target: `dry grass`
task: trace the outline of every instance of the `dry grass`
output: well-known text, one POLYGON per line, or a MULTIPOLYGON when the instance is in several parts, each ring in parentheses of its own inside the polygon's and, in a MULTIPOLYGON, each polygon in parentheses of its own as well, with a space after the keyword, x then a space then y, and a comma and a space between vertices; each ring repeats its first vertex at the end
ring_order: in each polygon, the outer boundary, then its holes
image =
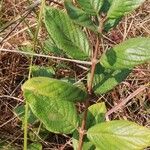
MULTIPOLYGON (((13 145, 17 145, 18 149, 22 149, 23 136, 23 132, 21 128, 20 121, 15 117, 12 110, 22 103, 21 101, 23 100, 21 88, 22 83, 27 79, 28 73, 28 69, 30 58, 19 54, 15 54, 6 52, 1 52, 0 55, 0 145, 2 141, 6 141, 7 144, 13 145)), ((147 0, 144 5, 137 10, 131 14, 125 17, 116 29, 105 35, 103 40, 101 40, 100 49, 100 54, 104 51, 109 47, 113 45, 131 37, 142 36, 150 36, 150 1, 147 0)), ((150 64, 145 64, 135 68, 128 78, 108 94, 95 98, 95 102, 98 98, 100 101, 105 101, 109 110, 133 93, 137 89, 141 86, 150 83, 150 64)), ((132 98, 127 104, 117 111, 109 116, 109 119, 126 119, 131 120, 145 126, 150 127, 150 88, 148 88, 141 92, 132 98)), ((5 40, 1 45, 0 48, 12 49, 19 49, 23 45, 27 45, 32 43, 32 33, 35 29, 36 23, 36 16, 38 9, 34 10, 25 20, 17 26, 14 30, 5 40)), ((18 16, 20 16, 29 5, 26 0, 5 0, 0 14, 0 25, 3 24, 3 25, 13 20, 18 16)), ((70 138, 65 136, 52 134, 50 133, 48 137, 45 141, 41 141, 45 148, 45 149, 71 149, 70 144, 70 138)), ((62 69, 57 71, 57 76, 60 77, 67 75, 70 76, 77 76, 78 79, 84 76, 81 72, 75 73, 69 69, 64 69, 60 68, 62 69)), ((58 63, 61 64, 61 62, 40 58, 34 58, 34 64, 43 65, 47 66, 52 65, 56 66, 58 63)), ((6 37, 14 27, 16 23, 8 28, 0 34, 0 40, 6 37)), ((39 36, 39 40, 43 40, 46 36, 44 28, 39 36)), ((91 42, 94 42, 94 36, 88 32, 91 42)), ((73 69, 77 67, 71 64, 69 67, 73 69)))

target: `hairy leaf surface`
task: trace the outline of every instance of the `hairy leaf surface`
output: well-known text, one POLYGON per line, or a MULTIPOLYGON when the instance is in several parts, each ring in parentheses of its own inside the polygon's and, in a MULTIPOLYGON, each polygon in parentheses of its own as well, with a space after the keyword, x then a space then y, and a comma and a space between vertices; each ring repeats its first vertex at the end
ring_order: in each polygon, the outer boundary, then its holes
POLYGON ((48 32, 58 48, 63 50, 69 57, 82 60, 88 59, 91 53, 89 43, 85 34, 84 33, 78 26, 74 24, 66 13, 61 10, 59 10, 55 8, 50 7, 46 7, 45 10, 45 24, 48 31, 48 32))
POLYGON ((90 140, 97 148, 97 149, 104 150, 108 149, 109 150, 140 150, 145 148, 150 145, 150 131, 149 129, 138 125, 132 122, 120 120, 112 121, 99 124, 98 124, 94 126, 88 130, 87 135, 90 140))
POLYGON ((100 60, 100 62, 105 68, 116 69, 124 69, 126 68, 131 69, 135 66, 146 62, 150 60, 150 38, 138 37, 140 38, 133 38, 125 41, 115 46, 111 49, 109 50, 104 54, 102 56, 100 60))

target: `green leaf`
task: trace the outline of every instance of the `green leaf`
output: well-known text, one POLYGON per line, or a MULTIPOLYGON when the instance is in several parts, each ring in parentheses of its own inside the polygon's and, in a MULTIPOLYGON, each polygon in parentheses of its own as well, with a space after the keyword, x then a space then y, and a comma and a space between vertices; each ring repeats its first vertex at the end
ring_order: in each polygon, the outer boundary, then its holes
MULTIPOLYGON (((107 19, 104 23, 103 27, 103 31, 108 32, 111 28, 116 27, 122 18, 122 16, 118 18, 107 18, 107 19)), ((109 9, 113 2, 113 0, 105 0, 101 9, 101 13, 107 13, 109 9)))
POLYGON ((113 0, 113 1, 107 14, 107 18, 109 18, 114 19, 119 18, 123 16, 137 8, 146 0, 113 0))
POLYGON ((108 32, 110 29, 116 26, 117 26, 117 25, 123 16, 131 12, 142 4, 145 0, 106 0, 104 3, 103 8, 102 6, 102 11, 106 13, 107 11, 107 19, 104 24, 104 31, 108 32))
POLYGON ((104 0, 103 4, 101 8, 100 12, 106 13, 109 9, 113 1, 114 0, 104 0))
POLYGON ((107 72, 107 75, 105 76, 103 76, 104 74, 103 75, 95 74, 94 81, 96 83, 94 87, 92 88, 94 88, 94 92, 97 94, 103 94, 111 90, 117 85, 121 82, 128 76, 131 71, 132 70, 126 69, 122 69, 124 70, 114 70, 116 71, 112 70, 111 72, 107 72))
POLYGON ((75 86, 70 83, 67 83, 56 79, 44 77, 35 77, 31 79, 27 81, 26 81, 22 87, 23 90, 28 90, 34 93, 52 98, 59 100, 74 102, 79 102, 84 101, 87 97, 87 93, 81 89, 75 86))
POLYGON ((77 1, 83 10, 87 13, 93 15, 98 15, 101 8, 103 4, 103 1, 105 0, 85 0, 87 1, 83 0, 77 0, 77 1))
POLYGON ((48 77, 54 77, 55 73, 54 69, 51 67, 43 67, 42 65, 42 67, 34 65, 32 66, 31 67, 31 73, 33 77, 39 77, 37 76, 48 77))
POLYGON ((105 120, 105 113, 107 112, 106 108, 105 103, 98 103, 91 105, 88 109, 87 119, 86 128, 88 129, 94 125, 100 123, 104 122, 105 120))
POLYGON ((104 24, 104 29, 102 29, 106 32, 108 32, 111 28, 116 27, 122 18, 120 17, 121 18, 114 19, 110 19, 106 20, 106 22, 104 24))
POLYGON ((136 38, 133 38, 125 41, 115 46, 111 49, 109 50, 104 54, 102 56, 100 60, 101 65, 106 68, 115 69, 124 69, 126 68, 131 69, 135 66, 141 64, 142 64, 150 60, 150 38, 140 37, 136 38))
MULTIPOLYGON (((24 120, 25 110, 25 106, 23 105, 21 105, 19 106, 14 109, 14 113, 23 123, 24 125, 24 120)), ((37 120, 37 119, 30 109, 29 108, 28 115, 28 123, 30 124, 34 124, 37 120)))
POLYGON ((40 124, 41 125, 37 126, 39 124, 37 124, 31 128, 33 129, 31 130, 29 130, 28 133, 28 137, 30 140, 31 141, 36 142, 34 141, 38 142, 39 141, 40 142, 42 138, 42 140, 46 140, 49 136, 50 133, 49 132, 44 125, 40 123, 40 124), (41 139, 37 139, 37 134, 34 133, 38 133, 38 135, 40 138, 41 139), (40 127, 40 132, 39 130, 40 127))
POLYGON ((53 98, 43 95, 45 96, 35 93, 31 92, 33 91, 24 90, 24 95, 30 106, 32 110, 32 111, 46 127, 46 129, 52 132, 57 133, 62 133, 69 134, 73 132, 78 126, 79 121, 74 103, 67 101, 53 98))
MULTIPOLYGON (((95 150, 95 146, 86 138, 88 137, 84 137, 84 141, 83 145, 82 150, 95 150)), ((72 138, 73 148, 74 150, 78 150, 79 140, 78 141, 79 137, 78 131, 75 131, 73 134, 72 138)))
MULTIPOLYGON (((96 103, 98 104, 94 104, 89 107, 88 110, 87 116, 86 129, 88 129, 94 125, 105 121, 105 117, 106 109, 105 103, 96 103)), ((86 135, 84 139, 83 150, 95 150, 95 146, 88 140, 90 139, 87 139, 86 135)), ((74 150, 77 150, 79 141, 78 142, 79 136, 79 135, 77 131, 76 130, 73 134, 73 137, 72 138, 74 150)))
POLYGON ((64 52, 63 50, 59 49, 56 45, 56 43, 55 45, 51 39, 49 39, 45 41, 43 46, 43 50, 45 54, 47 54, 52 53, 57 56, 57 55, 60 56, 61 55, 62 56, 64 52))
POLYGON ((83 82, 79 81, 77 81, 73 78, 66 77, 64 78, 59 79, 62 81, 71 83, 77 87, 78 87, 83 90, 86 91, 86 88, 83 82))
POLYGON ((33 143, 28 146, 28 150, 42 150, 42 145, 39 143, 33 143))
MULTIPOLYGON (((93 89, 95 94, 102 94, 106 93, 111 90, 117 85, 121 82, 126 79, 126 77, 130 74, 131 70, 128 69, 116 70, 107 69, 102 66, 99 63, 98 65, 97 63, 96 68, 93 81, 93 89)), ((88 80, 90 75, 91 74, 88 74, 88 80)))
POLYGON ((46 7, 45 10, 45 24, 48 31, 48 32, 58 48, 63 50, 69 57, 77 59, 84 60, 88 59, 91 54, 91 51, 89 43, 86 36, 82 30, 76 25, 74 24, 66 13, 61 10, 59 10, 55 8, 50 7, 46 7))
POLYGON ((98 30, 98 26, 95 25, 91 19, 91 17, 85 12, 83 10, 76 7, 72 4, 71 0, 65 0, 65 7, 70 18, 76 23, 84 27, 86 27, 94 31, 97 31, 98 30))
POLYGON ((140 150, 145 148, 148 146, 150 146, 150 131, 149 129, 138 125, 132 122, 120 120, 112 121, 99 124, 96 125, 91 128, 87 131, 87 135, 90 140, 97 148, 97 149, 104 150, 140 150))
POLYGON ((46 129, 52 132, 57 133, 63 133, 67 134, 71 133, 78 127, 79 121, 75 106, 73 102, 80 101, 85 99, 87 95, 84 91, 79 88, 76 87, 69 83, 65 83, 65 82, 54 79, 43 77, 35 77, 37 78, 32 78, 25 83, 22 87, 24 94, 25 99, 27 100, 30 106, 32 111, 40 120, 46 127, 46 129))

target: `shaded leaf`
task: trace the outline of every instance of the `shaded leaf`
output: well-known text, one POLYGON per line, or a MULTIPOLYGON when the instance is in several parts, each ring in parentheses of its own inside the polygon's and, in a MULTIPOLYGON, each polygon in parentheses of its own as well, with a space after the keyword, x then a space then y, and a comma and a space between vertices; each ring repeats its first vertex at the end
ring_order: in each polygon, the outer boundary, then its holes
POLYGON ((100 123, 104 122, 105 120, 105 114, 107 110, 106 109, 105 103, 98 103, 91 105, 88 109, 87 119, 86 128, 88 129, 94 125, 100 123))
POLYGON ((33 77, 39 77, 37 76, 48 77, 54 77, 55 73, 54 69, 51 67, 43 67, 42 65, 42 67, 34 65, 32 66, 31 67, 31 73, 33 77))
POLYGON ((114 0, 104 0, 103 4, 100 11, 104 13, 106 13, 109 9, 113 1, 114 0))
MULTIPOLYGON (((104 122, 105 118, 106 108, 105 103, 96 103, 98 104, 94 104, 89 107, 88 110, 87 116, 86 129, 88 129, 94 125, 99 123, 104 122)), ((95 150, 95 146, 89 141, 89 138, 88 140, 86 136, 85 135, 83 146, 83 150, 95 150)), ((73 137, 72 138, 74 150, 77 150, 79 141, 79 135, 77 131, 76 130, 73 134, 73 137)))
MULTIPOLYGON (((14 113, 23 123, 24 125, 24 120, 25 110, 25 106, 23 105, 21 105, 19 106, 14 109, 14 113)), ((32 112, 30 108, 28 111, 28 123, 30 124, 34 124, 37 120, 37 119, 33 113, 32 112)))
MULTIPOLYGON (((82 150, 95 150, 95 146, 86 138, 88 137, 84 137, 84 141, 83 145, 82 150)), ((73 148, 74 150, 78 150, 79 140, 78 141, 79 137, 78 131, 76 131, 75 133, 74 131, 72 138, 73 148)))
POLYGON ((77 0, 77 1, 83 10, 89 14, 94 15, 98 15, 101 8, 103 4, 103 0, 85 0, 87 1, 83 0, 77 0))
POLYGON ((84 27, 86 27, 94 31, 97 31, 98 30, 98 26, 95 25, 91 19, 91 17, 85 12, 83 10, 76 7, 72 4, 71 0, 65 0, 65 7, 70 18, 76 23, 84 27))
POLYGON ((100 62, 105 68, 116 69, 124 69, 126 68, 131 69, 135 66, 141 64, 142 64, 150 60, 150 38, 139 37, 137 38, 133 38, 125 41, 115 46, 111 49, 109 50, 104 54, 102 56, 100 60, 100 62))
POLYGON ((64 52, 62 51, 64 50, 59 49, 56 45, 56 43, 55 45, 51 39, 49 39, 45 41, 43 46, 43 50, 45 54, 53 53, 54 54, 59 56, 60 54, 62 56, 64 52))
POLYGON ((39 143, 33 143, 29 145, 28 146, 28 150, 42 150, 42 145, 39 143))
POLYGON ((120 120, 112 121, 99 124, 98 124, 94 126, 88 130, 87 135, 90 140, 97 148, 97 149, 104 150, 108 149, 111 150, 134 150, 140 150, 145 148, 150 145, 150 131, 149 129, 138 125, 132 122, 120 120))
POLYGON ((46 7, 45 10, 45 24, 48 31, 48 32, 58 48, 63 50, 68 56, 73 58, 83 60, 88 59, 91 53, 89 43, 86 36, 83 31, 81 31, 79 27, 74 24, 71 20, 68 15, 61 10, 59 10, 55 8, 50 7, 46 7))
POLYGON ((122 18, 120 17, 121 18, 113 19, 109 19, 105 21, 104 25, 104 29, 102 29, 106 32, 108 32, 111 28, 116 27, 122 18))
MULTIPOLYGON (((95 94, 102 94, 106 93, 111 90, 120 83, 124 80, 125 80, 128 75, 130 74, 131 70, 128 69, 114 70, 109 69, 105 68, 99 64, 96 65, 96 70, 94 75, 93 84, 93 89, 95 94)), ((88 79, 90 75, 91 74, 88 74, 88 79)))

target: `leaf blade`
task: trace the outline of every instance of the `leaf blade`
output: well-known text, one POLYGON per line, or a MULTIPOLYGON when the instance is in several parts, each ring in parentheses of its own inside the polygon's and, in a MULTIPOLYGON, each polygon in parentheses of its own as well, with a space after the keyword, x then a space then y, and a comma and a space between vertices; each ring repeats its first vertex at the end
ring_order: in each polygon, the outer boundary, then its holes
POLYGON ((45 24, 48 32, 54 41, 56 45, 58 48, 63 50, 69 57, 82 60, 88 59, 91 54, 90 46, 86 36, 80 29, 79 27, 75 25, 67 15, 62 11, 55 8, 50 7, 45 9, 45 24))
POLYGON ((87 93, 81 89, 75 86, 70 83, 67 83, 56 79, 45 77, 34 77, 27 81, 26 81, 22 87, 23 90, 29 90, 33 92, 35 92, 42 95, 53 98, 54 97, 55 99, 59 99, 67 101, 75 102, 80 101, 84 101, 87 97, 87 93))
POLYGON ((90 140, 94 144, 99 148, 102 150, 106 149, 113 150, 117 150, 115 149, 122 150, 130 149, 135 150, 139 150, 144 148, 150 145, 150 131, 149 129, 138 125, 132 122, 120 120, 112 121, 104 123, 99 124, 93 127, 88 130, 87 135, 90 140))
POLYGON ((103 103, 97 103, 92 105, 88 108, 87 119, 86 128, 88 129, 94 125, 105 121, 105 114, 107 110, 106 109, 105 103, 101 102, 103 103))
POLYGON ((112 49, 108 50, 105 54, 104 53, 100 59, 100 62, 103 67, 116 70, 117 69, 131 69, 137 65, 142 64, 150 60, 150 38, 139 37, 137 38, 132 38, 121 43, 115 46, 112 49))
POLYGON ((79 121, 75 107, 73 103, 71 102, 58 100, 50 98, 46 96, 40 95, 33 93, 30 92, 26 90, 24 91, 24 95, 29 104, 30 107, 35 116, 45 125, 46 129, 52 132, 57 133, 62 133, 69 134, 73 132, 78 126, 79 121))
MULTIPOLYGON (((98 103, 91 105, 88 109, 88 110, 86 122, 86 129, 88 129, 94 125, 100 123, 104 121, 105 119, 106 108, 105 103, 98 103)), ((89 141, 89 138, 88 140, 86 135, 84 139, 83 148, 81 149, 86 150, 95 150, 95 146, 89 141)), ((77 131, 76 130, 73 134, 72 140, 73 144, 74 150, 77 150, 79 142, 79 135, 77 131)))
POLYGON ((107 18, 115 19, 123 16, 137 8, 146 0, 113 0, 113 2, 112 2, 107 14, 107 18))
POLYGON ((88 14, 81 9, 78 8, 74 6, 70 0, 65 0, 64 5, 65 3, 65 7, 70 18, 76 23, 84 27, 86 27, 96 32, 98 30, 98 26, 95 25, 88 14))
POLYGON ((27 101, 28 102, 31 109, 35 116, 46 126, 47 130, 48 130, 55 133, 63 133, 68 134, 72 133, 75 129, 77 129, 79 122, 79 118, 77 114, 74 102, 79 101, 85 100, 85 99, 87 95, 84 91, 77 87, 72 85, 71 83, 68 83, 54 79, 50 78, 42 77, 34 77, 36 78, 32 78, 23 84, 22 89, 24 93, 24 96, 27 101))
POLYGON ((101 8, 103 4, 103 0, 90 0, 86 1, 82 0, 77 0, 77 1, 83 10, 89 14, 94 15, 98 15, 101 8))

